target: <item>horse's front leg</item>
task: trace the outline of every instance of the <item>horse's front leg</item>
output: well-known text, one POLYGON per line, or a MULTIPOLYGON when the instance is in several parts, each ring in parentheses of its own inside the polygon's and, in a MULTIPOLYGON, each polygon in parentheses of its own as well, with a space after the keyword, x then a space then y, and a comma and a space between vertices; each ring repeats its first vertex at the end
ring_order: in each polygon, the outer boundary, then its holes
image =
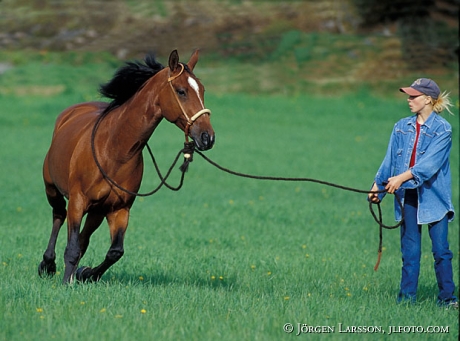
POLYGON ((124 247, 123 249, 125 231, 128 225, 129 215, 129 208, 126 208, 107 214, 107 220, 109 225, 111 238, 111 245, 103 262, 98 266, 94 268, 86 267, 81 267, 77 272, 77 280, 82 281, 98 281, 107 270, 123 256, 124 252, 124 247))
POLYGON ((65 269, 63 283, 69 283, 73 281, 74 274, 78 265, 78 263, 81 257, 81 252, 79 240, 80 228, 81 223, 84 213, 84 200, 79 196, 71 196, 69 199, 67 219, 68 235, 67 244, 64 255, 65 269))

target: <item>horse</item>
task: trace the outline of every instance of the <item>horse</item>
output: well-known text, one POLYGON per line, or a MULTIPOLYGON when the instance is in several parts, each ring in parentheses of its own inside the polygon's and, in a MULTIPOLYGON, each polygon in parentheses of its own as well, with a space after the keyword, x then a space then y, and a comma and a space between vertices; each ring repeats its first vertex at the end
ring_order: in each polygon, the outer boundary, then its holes
POLYGON ((111 80, 99 88, 100 93, 112 101, 107 102, 99 101, 80 103, 67 108, 57 117, 50 147, 45 157, 43 167, 43 177, 47 199, 52 209, 52 230, 48 244, 38 268, 39 276, 53 276, 56 272, 56 260, 55 246, 61 227, 67 218, 67 242, 64 254, 65 269, 63 279, 64 284, 80 281, 98 281, 106 271, 124 255, 124 237, 128 225, 129 213, 141 184, 143 173, 143 150, 152 134, 163 118, 174 124, 184 132, 186 140, 190 137, 192 146, 202 151, 211 149, 215 141, 215 134, 210 121, 211 111, 204 106, 204 87, 193 71, 198 59, 198 50, 194 51, 186 64, 179 62, 179 53, 175 50, 169 55, 168 68, 159 63, 152 54, 147 54, 143 61, 128 62, 118 69, 111 80), (103 262, 94 268, 86 267, 77 268, 89 245, 91 236, 101 224, 105 218, 108 222, 111 241, 109 249, 103 262), (87 216, 81 232, 82 220, 87 216), (95 124, 99 124, 95 135, 95 124))

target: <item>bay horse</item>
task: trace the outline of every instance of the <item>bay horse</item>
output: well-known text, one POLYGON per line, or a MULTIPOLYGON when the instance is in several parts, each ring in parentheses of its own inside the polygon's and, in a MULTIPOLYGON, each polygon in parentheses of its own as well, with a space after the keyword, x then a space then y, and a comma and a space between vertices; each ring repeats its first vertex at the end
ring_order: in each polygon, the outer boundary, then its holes
POLYGON ((199 79, 194 75, 193 70, 198 60, 198 50, 192 54, 187 64, 180 63, 178 54, 175 49, 169 56, 168 68, 157 62, 153 55, 148 54, 143 62, 129 62, 119 68, 112 79, 100 87, 100 93, 112 102, 87 102, 74 105, 64 110, 56 119, 51 145, 44 160, 43 173, 46 195, 52 210, 53 223, 51 235, 38 270, 40 276, 56 274, 55 251, 56 242, 61 227, 67 218, 67 243, 64 254, 65 269, 62 283, 77 281, 98 281, 107 270, 123 256, 125 231, 128 225, 129 213, 141 184, 143 173, 143 150, 155 129, 164 118, 184 131, 187 141, 189 136, 198 150, 209 150, 215 142, 215 134, 210 122, 211 111, 204 106, 204 88, 199 79), (111 240, 111 244, 103 262, 94 268, 86 267, 77 268, 88 247, 91 236, 100 225, 105 217, 108 222, 111 240), (100 123, 96 134, 91 136, 96 122, 100 123), (102 174, 102 169, 110 176, 111 182, 102 174), (80 232, 82 221, 86 214, 86 220, 80 232))

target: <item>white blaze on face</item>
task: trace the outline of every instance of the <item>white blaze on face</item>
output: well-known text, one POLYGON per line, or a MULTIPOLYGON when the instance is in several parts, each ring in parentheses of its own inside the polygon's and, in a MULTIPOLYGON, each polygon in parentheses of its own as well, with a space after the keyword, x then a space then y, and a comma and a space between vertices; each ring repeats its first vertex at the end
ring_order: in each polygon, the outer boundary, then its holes
POLYGON ((188 77, 188 82, 192 89, 194 89, 203 108, 204 108, 204 106, 199 94, 199 88, 198 84, 194 78, 188 77))

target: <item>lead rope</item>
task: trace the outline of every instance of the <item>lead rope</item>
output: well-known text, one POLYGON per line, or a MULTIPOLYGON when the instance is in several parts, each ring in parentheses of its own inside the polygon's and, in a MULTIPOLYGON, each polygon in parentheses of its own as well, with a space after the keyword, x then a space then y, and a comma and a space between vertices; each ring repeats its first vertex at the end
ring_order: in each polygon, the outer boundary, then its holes
MULTIPOLYGON (((337 188, 348 191, 365 194, 374 193, 383 193, 387 192, 386 190, 374 191, 362 190, 316 179, 310 178, 297 178, 283 177, 261 176, 257 176, 233 171, 227 168, 223 167, 211 160, 198 150, 195 151, 205 160, 212 165, 220 170, 233 175, 241 177, 259 180, 281 181, 300 182, 310 182, 322 184, 328 186, 337 188)), ((378 258, 373 271, 377 271, 381 260, 383 237, 383 228, 390 229, 394 229, 402 225, 404 218, 404 210, 399 196, 395 193, 396 200, 401 209, 402 215, 402 219, 395 225, 391 226, 383 224, 382 213, 380 203, 375 203, 369 202, 369 209, 374 219, 379 226, 379 239, 378 258), (372 205, 377 205, 379 217, 377 217, 373 209, 372 205)))
POLYGON ((378 257, 377 261, 374 267, 374 271, 377 271, 380 263, 382 253, 383 233, 383 228, 390 229, 394 229, 402 225, 404 218, 404 211, 403 206, 401 200, 395 192, 394 194, 397 202, 400 207, 402 215, 402 219, 394 226, 388 226, 382 223, 382 212, 381 208, 380 203, 373 203, 369 201, 369 209, 374 219, 379 225, 379 238, 378 257), (378 219, 375 213, 372 206, 373 204, 377 205, 378 209, 378 219))
MULTIPOLYGON (((102 174, 106 180, 119 189, 131 195, 145 197, 155 194, 163 185, 174 191, 181 190, 183 183, 186 170, 187 171, 189 163, 193 161, 193 154, 195 151, 206 161, 218 169, 227 173, 235 176, 259 180, 281 181, 300 182, 312 182, 353 192, 366 194, 373 193, 383 193, 387 190, 374 191, 362 190, 316 179, 310 178, 295 178, 285 177, 257 176, 233 171, 218 164, 207 157, 202 153, 195 149, 193 141, 184 143, 184 147, 176 156, 172 164, 163 178, 150 146, 146 144, 147 149, 161 182, 154 190, 146 193, 139 193, 128 190, 118 184, 104 171, 97 158, 94 143, 94 137, 100 122, 104 115, 100 115, 97 120, 93 128, 91 139, 91 145, 94 161, 102 174), (180 166, 181 176, 179 186, 175 187, 169 185, 166 181, 169 177, 182 152, 184 155, 184 163, 180 166)), ((381 260, 383 240, 383 228, 390 229, 394 229, 402 225, 404 218, 404 210, 399 196, 395 193, 396 200, 401 209, 402 217, 400 221, 395 225, 391 226, 383 224, 382 213, 380 203, 375 203, 369 202, 369 209, 374 219, 379 226, 379 239, 378 256, 377 261, 374 267, 374 271, 377 271, 381 260), (377 205, 378 211, 378 218, 375 213, 372 205, 377 205)))

